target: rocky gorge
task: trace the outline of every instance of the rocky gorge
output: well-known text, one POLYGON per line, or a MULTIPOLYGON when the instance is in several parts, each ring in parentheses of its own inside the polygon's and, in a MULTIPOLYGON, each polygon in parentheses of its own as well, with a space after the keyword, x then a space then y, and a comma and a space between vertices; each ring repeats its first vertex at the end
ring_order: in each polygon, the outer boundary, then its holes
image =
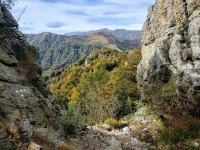
POLYGON ((2 5, 0 0, 0 150, 27 150, 35 150, 40 149, 49 150, 54 149, 92 149, 104 149, 108 150, 115 149, 178 149, 200 149, 200 123, 199 119, 200 113, 200 71, 200 0, 156 0, 155 5, 149 7, 147 19, 143 26, 142 33, 142 59, 137 69, 137 79, 142 88, 142 92, 141 96, 142 106, 127 123, 127 127, 118 130, 114 129, 105 129, 107 125, 102 130, 102 126, 88 126, 89 130, 81 129, 75 137, 70 137, 69 140, 74 146, 69 147, 66 143, 64 131, 58 121, 61 112, 59 107, 51 96, 42 77, 42 68, 36 63, 37 57, 37 48, 30 46, 25 39, 23 34, 18 29, 18 24, 7 9, 2 5))

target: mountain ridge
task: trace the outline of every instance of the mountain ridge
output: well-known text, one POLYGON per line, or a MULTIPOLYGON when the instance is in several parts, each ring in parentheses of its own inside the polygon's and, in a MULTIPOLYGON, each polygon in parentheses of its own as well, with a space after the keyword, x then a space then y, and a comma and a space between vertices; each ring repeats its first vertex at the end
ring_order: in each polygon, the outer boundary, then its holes
POLYGON ((139 30, 132 30, 120 29, 110 30, 107 28, 103 28, 98 30, 82 31, 79 31, 66 33, 63 35, 69 35, 67 36, 76 35, 87 35, 92 33, 103 32, 101 31, 105 32, 108 32, 112 34, 117 37, 125 39, 132 40, 141 39, 141 31, 139 30))
POLYGON ((56 34, 52 33, 44 32, 45 33, 35 34, 28 34, 26 35, 26 39, 30 44, 34 46, 39 47, 40 51, 40 56, 39 60, 38 60, 42 67, 44 71, 46 71, 50 69, 56 69, 62 67, 63 67, 67 64, 73 63, 81 57, 85 55, 87 56, 88 55, 95 51, 100 49, 104 47, 108 47, 123 51, 128 51, 133 49, 139 46, 139 45, 136 41, 132 41, 125 39, 121 39, 116 37, 112 34, 108 32, 102 32, 94 33, 87 35, 77 35, 69 36, 56 34))

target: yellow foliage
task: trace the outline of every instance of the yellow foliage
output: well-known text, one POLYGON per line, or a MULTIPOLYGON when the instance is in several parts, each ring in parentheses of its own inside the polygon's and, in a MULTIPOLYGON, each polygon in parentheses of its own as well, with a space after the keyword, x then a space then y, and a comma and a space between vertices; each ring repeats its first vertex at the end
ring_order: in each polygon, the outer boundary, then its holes
POLYGON ((72 73, 70 73, 67 75, 67 79, 70 79, 72 75, 72 73))
MULTIPOLYGON (((105 48, 92 54, 89 61, 88 66, 83 63, 78 63, 75 65, 71 65, 65 68, 65 69, 60 77, 58 76, 56 80, 56 84, 58 89, 55 97, 60 101, 66 101, 68 106, 73 105, 80 109, 81 113, 87 115, 87 122, 94 123, 103 121, 107 118, 114 117, 118 116, 119 111, 121 116, 124 114, 131 113, 135 106, 134 106, 133 102, 139 98, 140 94, 140 88, 136 81, 136 68, 141 58, 141 53, 139 49, 129 53, 123 53, 113 49, 105 48), (127 63, 125 66, 125 61, 127 63)), ((51 91, 55 94, 54 90, 56 89, 55 85, 51 85, 51 91)))
POLYGON ((92 68, 91 64, 88 64, 87 67, 90 71, 92 68))
POLYGON ((68 98, 70 102, 68 103, 75 104, 78 102, 79 98, 79 94, 76 88, 77 87, 73 87, 71 91, 71 93, 72 93, 70 97, 68 98))
POLYGON ((53 83, 50 85, 50 92, 53 94, 55 94, 55 92, 57 89, 57 85, 53 83))
POLYGON ((109 98, 110 95, 112 95, 112 89, 110 84, 108 83, 104 84, 102 84, 102 87, 100 93, 102 97, 109 98))

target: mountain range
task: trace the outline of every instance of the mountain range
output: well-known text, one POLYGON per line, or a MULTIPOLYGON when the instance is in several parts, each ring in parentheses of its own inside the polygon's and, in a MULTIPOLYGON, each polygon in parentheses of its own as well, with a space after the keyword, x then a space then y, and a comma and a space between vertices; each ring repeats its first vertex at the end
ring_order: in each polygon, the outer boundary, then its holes
MULTIPOLYGON (((98 32, 90 31, 91 32, 90 34, 74 35, 68 36, 70 35, 61 35, 47 32, 38 34, 28 34, 26 35, 26 39, 30 44, 39 48, 40 57, 38 61, 44 71, 46 71, 50 69, 57 69, 63 67, 67 64, 73 63, 81 57, 85 55, 87 56, 93 52, 100 49, 104 47, 108 47, 116 49, 120 51, 127 51, 132 50, 140 45, 137 38, 134 40, 123 39, 115 36, 109 32, 105 31, 98 32)), ((135 37, 139 37, 136 34, 135 37)), ((134 35, 131 36, 134 37, 134 35)))
POLYGON ((120 29, 110 30, 106 28, 102 28, 104 29, 94 30, 83 32, 78 31, 76 32, 71 32, 63 34, 65 35, 69 35, 67 36, 76 35, 86 35, 99 32, 108 32, 119 38, 131 40, 141 39, 141 31, 139 30, 132 30, 120 29))

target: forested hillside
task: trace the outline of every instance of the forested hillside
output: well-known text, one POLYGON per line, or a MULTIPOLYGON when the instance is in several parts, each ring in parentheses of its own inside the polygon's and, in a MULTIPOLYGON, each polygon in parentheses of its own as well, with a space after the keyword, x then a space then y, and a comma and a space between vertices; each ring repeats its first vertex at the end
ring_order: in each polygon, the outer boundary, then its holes
POLYGON ((98 50, 104 47, 109 47, 117 49, 123 51, 128 51, 138 46, 137 42, 132 41, 128 40, 120 39, 108 32, 98 32, 100 33, 95 33, 87 35, 77 36, 71 36, 61 35, 50 33, 31 34, 27 35, 27 40, 31 45, 36 46, 40 48, 40 54, 39 63, 44 71, 46 71, 50 69, 56 69, 64 67, 67 64, 73 63, 81 57, 85 55, 87 56, 93 52, 98 50))
POLYGON ((102 48, 104 49, 95 52, 90 56, 79 59, 76 63, 72 65, 68 65, 64 68, 45 76, 45 79, 49 78, 49 76, 53 77, 57 75, 51 83, 50 86, 50 90, 53 95, 58 102, 64 107, 73 108, 81 117, 82 121, 90 124, 99 123, 104 121, 109 118, 118 118, 130 113, 135 109, 135 102, 139 99, 140 93, 140 88, 136 82, 136 74, 137 66, 141 58, 141 53, 139 48, 135 50, 131 51, 127 54, 110 48, 102 48))

